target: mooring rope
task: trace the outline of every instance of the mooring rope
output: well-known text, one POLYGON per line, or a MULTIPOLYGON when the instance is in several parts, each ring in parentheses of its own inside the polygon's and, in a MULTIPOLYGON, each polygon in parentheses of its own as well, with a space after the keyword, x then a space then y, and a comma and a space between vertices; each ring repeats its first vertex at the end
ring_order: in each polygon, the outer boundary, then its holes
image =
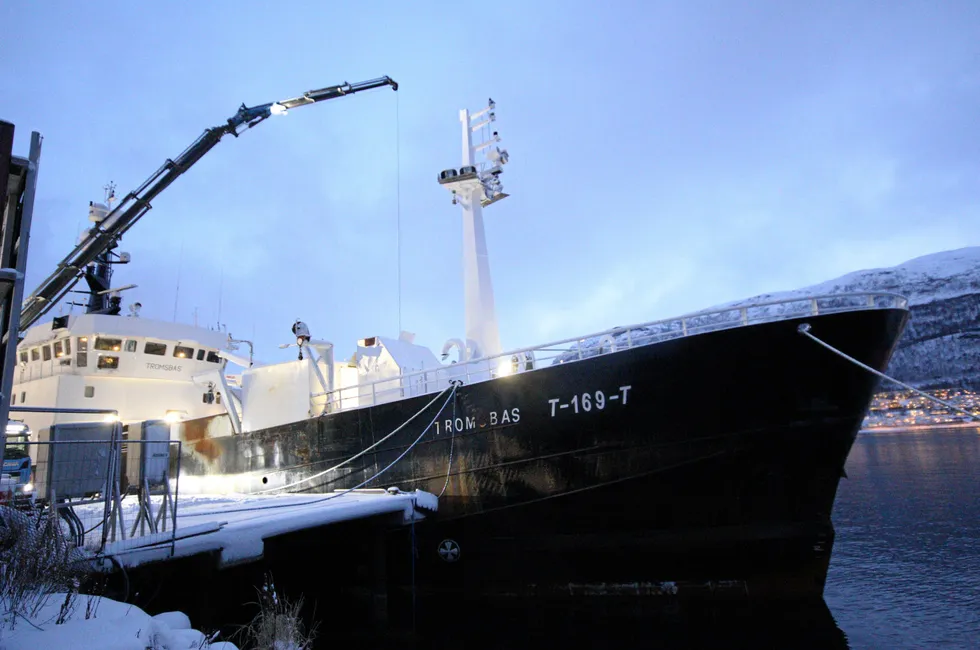
POLYGON ((803 323, 798 326, 798 332, 850 362, 882 378, 892 382, 906 389, 914 392, 932 401, 965 415, 974 420, 978 420, 978 416, 952 404, 913 387, 883 373, 861 362, 813 335, 810 331, 812 327, 807 323, 803 323))
POLYGON ((434 417, 413 442, 396 458, 384 468, 369 478, 355 486, 319 499, 298 503, 285 503, 241 508, 189 513, 180 516, 185 517, 211 516, 231 513, 255 511, 288 507, 299 507, 313 505, 344 496, 368 484, 385 473, 397 463, 415 447, 432 427, 451 399, 455 396, 456 384, 453 384, 451 393, 434 417))
MULTIPOLYGON (((353 456, 329 468, 318 473, 286 485, 260 490, 251 494, 262 494, 290 488, 315 479, 334 471, 359 458, 375 448, 389 439, 400 431, 426 410, 450 389, 454 389, 454 385, 450 385, 438 394, 428 403, 398 427, 382 438, 353 456)), ((276 473, 284 472, 289 470, 277 470, 276 473)))
POLYGON ((448 486, 450 480, 453 457, 455 433, 456 407, 456 400, 454 396, 453 403, 453 411, 452 420, 453 424, 451 436, 451 441, 446 479, 441 491, 437 496, 437 498, 441 498, 445 492, 448 486))

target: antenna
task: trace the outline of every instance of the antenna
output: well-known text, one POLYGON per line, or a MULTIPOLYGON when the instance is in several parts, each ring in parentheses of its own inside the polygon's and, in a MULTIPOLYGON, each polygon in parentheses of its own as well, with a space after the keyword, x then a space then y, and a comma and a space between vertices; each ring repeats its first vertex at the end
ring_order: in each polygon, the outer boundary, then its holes
POLYGON ((104 187, 105 195, 105 202, 107 206, 111 209, 112 202, 115 200, 115 190, 116 186, 114 182, 110 180, 104 187))
MULTIPOLYGON (((222 266, 220 275, 219 286, 218 307, 217 320, 220 324, 221 318, 222 301, 223 283, 223 266, 222 266)), ((195 325, 196 323, 196 316, 195 318, 195 325)))
POLYGON ((96 292, 98 296, 99 295, 113 295, 117 294, 122 291, 135 288, 139 285, 134 284, 130 284, 119 287, 106 289, 96 292))
POLYGON ((175 300, 173 318, 173 322, 176 322, 179 295, 180 277, 181 273, 182 259, 184 243, 182 238, 178 263, 175 296, 175 300))

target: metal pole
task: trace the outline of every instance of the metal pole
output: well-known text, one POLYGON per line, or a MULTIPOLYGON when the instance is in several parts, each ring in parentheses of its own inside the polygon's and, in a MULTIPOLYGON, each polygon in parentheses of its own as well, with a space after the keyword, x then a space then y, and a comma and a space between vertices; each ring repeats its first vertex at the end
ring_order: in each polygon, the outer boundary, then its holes
MULTIPOLYGON (((8 183, 11 161, 15 128, 13 124, 0 120, 0 219, 5 226, 8 222, 6 212, 8 201, 8 183)), ((9 405, 13 374, 13 367, 7 360, 5 355, 2 361, 2 379, 0 379, 0 442, 4 443, 0 447, 5 448, 6 442, 6 428, 8 417, 6 409, 9 405)), ((10 251, 3 249, 0 267, 9 255, 10 251)), ((10 321, 10 313, 3 313, 2 317, 8 324, 10 321)), ((6 301, 9 310, 13 305, 12 301, 6 301)), ((7 330, 6 325, 2 330, 7 330)))
POLYGON ((115 516, 114 507, 114 474, 116 450, 116 435, 118 427, 118 423, 113 429, 112 437, 109 443, 108 466, 105 487, 103 495, 104 503, 101 542, 99 553, 103 552, 108 542, 108 536, 110 525, 115 529, 114 522, 109 521, 115 516))
POLYGON ((8 409, 13 412, 49 413, 56 414, 82 414, 105 415, 118 415, 118 411, 114 409, 82 408, 43 407, 39 406, 36 407, 12 406, 8 409))
MULTIPOLYGON (((177 530, 177 508, 179 500, 179 488, 180 472, 182 456, 182 441, 178 440, 177 443, 178 448, 177 452, 176 473, 174 492, 171 506, 172 520, 171 558, 175 553, 175 546, 177 530)), ((169 484, 169 475, 168 482, 169 484)))
POLYGON ((6 444, 6 425, 8 421, 14 370, 16 366, 17 346, 19 339, 19 313, 23 299, 23 287, 26 271, 30 233, 41 150, 42 139, 39 133, 33 132, 22 186, 18 191, 18 196, 7 196, 10 174, 15 165, 24 168, 24 159, 14 160, 12 156, 14 125, 0 120, 0 214, 3 226, 2 250, 0 254, 0 268, 11 269, 16 272, 12 286, 3 301, 0 330, 0 365, 3 374, 0 380, 0 443, 6 444))

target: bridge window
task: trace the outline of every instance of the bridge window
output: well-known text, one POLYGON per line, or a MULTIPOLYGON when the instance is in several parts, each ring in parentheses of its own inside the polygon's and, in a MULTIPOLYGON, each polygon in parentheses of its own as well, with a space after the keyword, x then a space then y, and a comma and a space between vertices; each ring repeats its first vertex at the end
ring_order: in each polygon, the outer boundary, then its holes
POLYGON ((25 365, 28 361, 28 353, 26 350, 20 352, 20 362, 25 365))
POLYGON ((44 361, 50 361, 52 357, 50 345, 44 345, 42 348, 42 356, 44 361))
POLYGON ((208 351, 207 356, 207 361, 214 363, 220 363, 221 359, 216 352, 212 351, 208 351))
POLYGON ((57 341, 53 344, 53 348, 54 356, 57 358, 63 357, 65 353, 64 350, 64 346, 62 341, 57 341))
POLYGON ((117 369, 118 367, 119 357, 111 355, 100 355, 98 357, 97 367, 100 369, 117 369))
POLYGON ((98 337, 95 342, 95 350, 113 351, 117 352, 121 350, 122 346, 122 339, 98 337))
POLYGON ((26 398, 26 392, 21 392, 20 397, 20 401, 22 405, 25 402, 26 398))
POLYGON ((125 352, 137 352, 137 341, 132 339, 125 341, 125 352))
POLYGON ((39 361, 40 359, 40 352, 39 348, 32 348, 30 352, 31 354, 31 361, 39 361))
POLYGON ((11 406, 12 405, 16 405, 17 401, 17 395, 15 392, 12 396, 11 406))
POLYGON ((198 361, 204 360, 206 350, 202 348, 197 351, 197 357, 196 357, 198 361))
POLYGON ((77 345, 76 362, 76 367, 87 367, 87 361, 88 337, 79 337, 77 345))
POLYGON ((166 351, 167 345, 162 343, 151 342, 147 341, 144 347, 144 353, 154 355, 161 356, 165 355, 166 351))
POLYGON ((179 345, 175 345, 173 355, 174 357, 181 358, 192 359, 194 354, 194 348, 179 345))

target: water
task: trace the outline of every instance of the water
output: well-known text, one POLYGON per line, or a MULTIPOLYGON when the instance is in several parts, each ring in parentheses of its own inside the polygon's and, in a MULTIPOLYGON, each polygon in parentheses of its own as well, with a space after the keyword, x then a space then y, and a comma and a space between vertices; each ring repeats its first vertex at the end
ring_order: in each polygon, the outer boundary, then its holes
POLYGON ((845 465, 849 478, 842 481, 834 511, 837 538, 824 597, 839 627, 845 632, 851 648, 908 648, 947 647, 980 648, 980 428, 960 428, 860 435, 845 465))
MULTIPOLYGON (((631 611, 631 606, 581 612, 541 603, 506 611, 466 601, 466 617, 446 603, 438 612, 429 611, 431 623, 446 632, 438 642, 428 638, 428 647, 530 648, 545 645, 598 648, 677 648, 700 647, 778 648, 980 648, 980 427, 909 432, 880 432, 859 435, 845 467, 849 478, 842 480, 834 512, 837 536, 823 604, 803 609, 799 607, 699 611, 631 611)), ((423 647, 408 643, 394 643, 391 647, 423 647)))

